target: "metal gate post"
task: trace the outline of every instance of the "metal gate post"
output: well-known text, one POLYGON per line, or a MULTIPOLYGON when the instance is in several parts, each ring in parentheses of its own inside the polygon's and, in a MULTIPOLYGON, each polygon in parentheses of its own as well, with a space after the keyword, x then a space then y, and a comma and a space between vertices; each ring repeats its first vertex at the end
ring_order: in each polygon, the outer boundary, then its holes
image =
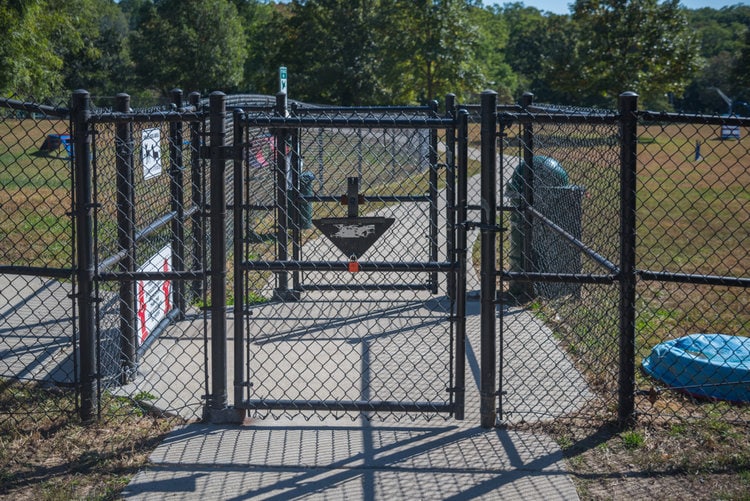
MULTIPOLYGON (((302 227, 300 191, 301 165, 301 154, 300 129, 293 129, 290 134, 290 173, 291 189, 288 194, 287 202, 292 202, 287 206, 287 210, 292 212, 288 216, 292 223, 291 231, 292 235, 292 260, 297 261, 301 259, 302 241, 302 227)), ((299 291, 300 285, 300 272, 295 270, 292 274, 292 288, 299 291)), ((296 104, 293 107, 293 113, 296 113, 296 104)))
POLYGON ((226 231, 227 202, 226 197, 226 94, 216 91, 209 96, 210 116, 210 201, 211 267, 210 271, 211 303, 211 390, 203 418, 212 423, 232 423, 241 422, 244 417, 244 411, 228 408, 227 383, 227 324, 226 317, 227 309, 226 302, 227 298, 226 283, 227 276, 226 261, 227 250, 226 231))
MULTIPOLYGON (((274 131, 275 143, 275 151, 276 225, 277 229, 276 236, 277 261, 287 261, 289 256, 288 247, 289 236, 288 231, 289 216, 288 211, 287 175, 287 156, 286 149, 287 143, 287 131, 283 127, 274 131)), ((294 295, 289 289, 289 279, 287 271, 279 271, 277 275, 277 286, 274 292, 274 298, 284 301, 293 299, 294 295)), ((287 117, 287 96, 284 92, 276 94, 276 116, 287 117)))
MULTIPOLYGON (((233 381, 234 395, 234 405, 238 407, 244 399, 245 361, 244 355, 245 343, 244 339, 245 299, 245 273, 242 266, 247 254, 245 249, 247 240, 245 233, 246 226, 244 219, 245 194, 243 189, 245 185, 245 155, 234 155, 233 166, 233 195, 234 205, 233 209, 234 237, 233 241, 234 251, 234 304, 233 315, 234 323, 233 327, 234 343, 233 349, 234 355, 233 381)), ((235 147, 246 144, 245 140, 244 113, 240 110, 234 110, 233 115, 233 125, 234 129, 233 140, 235 147)), ((240 151, 244 151, 244 145, 240 151)))
MULTIPOLYGON (((204 248, 206 240, 204 219, 201 214, 204 209, 203 190, 203 175, 200 154, 202 144, 201 127, 200 122, 191 122, 189 127, 190 131, 191 155, 191 210, 192 240, 191 244, 192 254, 192 270, 205 270, 204 257, 204 248)), ((192 297, 197 298, 203 294, 203 280, 195 280, 192 284, 192 297)), ((200 93, 192 92, 189 96, 189 103, 195 112, 199 112, 200 100, 200 93)))
POLYGON ((466 355, 465 351, 466 335, 466 285, 467 247, 467 229, 468 195, 467 191, 468 179, 468 110, 459 110, 457 118, 458 143, 457 148, 457 174, 458 178, 457 189, 457 227, 455 248, 458 271, 455 281, 456 319, 455 318, 456 332, 455 367, 456 376, 455 391, 455 404, 456 410, 454 417, 459 420, 464 419, 465 397, 465 373, 466 355))
POLYGON ((481 356, 480 379, 480 419, 482 428, 492 428, 496 422, 495 398, 497 394, 496 386, 496 275, 496 231, 496 208, 497 204, 496 183, 496 139, 497 93, 493 91, 484 91, 481 95, 481 221, 480 230, 481 246, 480 295, 481 356))
MULTIPOLYGON (((132 122, 117 122, 116 127, 116 167, 118 244, 120 252, 124 253, 119 265, 120 273, 134 273, 136 259, 135 252, 135 210, 134 187, 134 152, 133 131, 132 122)), ((120 303, 120 347, 122 359, 120 379, 121 385, 132 381, 137 369, 136 350, 137 346, 136 317, 136 309, 135 280, 125 278, 120 281, 119 291, 120 303)), ((130 95, 122 93, 116 96, 116 111, 122 113, 130 113, 130 95)))
MULTIPOLYGON (((438 224, 438 180, 437 147, 437 129, 429 129, 429 148, 428 152, 429 174, 429 197, 430 201, 429 212, 429 232, 430 246, 429 253, 430 261, 434 262, 438 262, 438 237, 439 233, 438 224)), ((438 273, 434 272, 430 274, 431 294, 438 294, 438 273)), ((433 100, 429 104, 432 116, 437 116, 438 102, 433 100)))
MULTIPOLYGON (((446 252, 447 260, 454 263, 457 261, 456 250, 456 133, 457 129, 454 127, 446 128, 446 215, 447 219, 446 224, 446 252)), ((453 119, 455 124, 457 120, 456 98, 455 94, 447 94, 445 104, 446 110, 446 117, 453 119)), ((447 294, 449 298, 456 299, 456 273, 449 273, 447 279, 447 294)))
POLYGON ((71 127, 72 131, 75 186, 74 190, 75 198, 74 211, 75 215, 77 299, 79 312, 80 366, 80 388, 81 394, 80 415, 82 422, 90 422, 95 418, 94 412, 99 408, 96 380, 96 351, 94 293, 94 251, 92 182, 91 155, 91 135, 89 130, 90 112, 90 94, 84 90, 77 90, 72 93, 71 127))
POLYGON ((625 92, 619 96, 619 110, 621 123, 620 184, 620 207, 621 217, 620 234, 620 312, 618 396, 618 422, 621 427, 632 426, 635 422, 635 347, 636 341, 635 326, 636 304, 636 199, 637 141, 637 117, 638 95, 632 92, 625 92))
MULTIPOLYGON (((185 219, 184 202, 182 141, 183 142, 182 122, 173 121, 169 123, 170 197, 170 210, 174 215, 171 224, 172 271, 185 271, 185 219)), ((174 305, 179 311, 178 321, 184 319, 185 311, 185 286, 183 280, 172 280, 172 286, 174 305)), ((173 105, 179 110, 183 108, 183 92, 178 88, 171 91, 173 105)))

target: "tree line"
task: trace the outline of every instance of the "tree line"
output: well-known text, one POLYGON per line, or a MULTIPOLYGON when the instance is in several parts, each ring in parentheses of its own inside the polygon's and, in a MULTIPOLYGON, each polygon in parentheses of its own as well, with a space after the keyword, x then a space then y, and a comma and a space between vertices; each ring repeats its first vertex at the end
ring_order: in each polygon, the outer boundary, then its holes
POLYGON ((98 100, 124 91, 143 104, 160 98, 176 87, 188 91, 274 94, 278 89, 278 66, 288 67, 290 97, 303 101, 343 105, 376 105, 422 103, 455 92, 462 102, 474 102, 482 89, 496 89, 502 102, 512 102, 524 91, 534 92, 536 101, 583 106, 613 107, 620 92, 631 89, 640 95, 642 108, 696 112, 724 112, 727 108, 717 88, 737 102, 750 101, 750 6, 739 5, 717 9, 685 9, 675 0, 574 0, 566 16, 543 12, 520 2, 486 5, 480 0, 294 0, 287 2, 245 0, 0 0, 0 94, 40 100, 59 98, 73 89, 85 88, 98 100))

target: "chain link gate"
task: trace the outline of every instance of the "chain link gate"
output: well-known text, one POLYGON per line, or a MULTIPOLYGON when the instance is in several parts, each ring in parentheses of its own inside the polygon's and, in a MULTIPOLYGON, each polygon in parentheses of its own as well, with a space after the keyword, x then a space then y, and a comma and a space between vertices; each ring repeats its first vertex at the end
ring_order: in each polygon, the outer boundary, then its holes
POLYGON ((456 225, 456 172, 465 197, 466 155, 462 166, 456 164, 456 118, 437 116, 436 106, 393 108, 331 108, 287 106, 286 96, 280 93, 275 109, 245 109, 234 113, 234 145, 242 144, 243 155, 234 161, 234 198, 243 201, 241 210, 234 210, 234 376, 235 406, 260 415, 356 415, 397 417, 405 412, 426 417, 440 413, 464 419, 465 253, 465 227, 456 225))

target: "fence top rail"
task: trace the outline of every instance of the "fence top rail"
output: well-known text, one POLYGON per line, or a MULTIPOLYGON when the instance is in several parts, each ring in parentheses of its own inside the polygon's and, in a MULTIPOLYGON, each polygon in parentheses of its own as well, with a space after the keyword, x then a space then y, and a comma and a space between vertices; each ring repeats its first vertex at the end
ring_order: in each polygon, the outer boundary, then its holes
POLYGON ((576 114, 554 113, 531 113, 529 112, 515 113, 502 112, 497 114, 497 122, 506 125, 515 123, 522 124, 544 123, 591 124, 617 124, 621 117, 617 114, 576 114))
POLYGON ((286 128, 290 129, 299 128, 345 128, 406 129, 411 128, 442 129, 456 127, 456 122, 453 118, 409 117, 399 116, 395 117, 381 116, 301 116, 280 117, 264 115, 257 115, 245 114, 243 120, 248 126, 261 127, 286 128))
POLYGON ((681 123, 709 125, 750 126, 750 117, 711 115, 672 113, 648 111, 640 111, 637 116, 644 121, 657 122, 681 123))
POLYGON ((128 113, 120 112, 105 112, 92 114, 91 119, 91 123, 121 123, 164 122, 198 122, 202 121, 208 116, 206 112, 198 111, 194 111, 190 109, 181 111, 141 112, 132 112, 128 113))
POLYGON ((5 108, 33 113, 39 113, 50 116, 65 118, 69 115, 70 111, 68 108, 48 106, 30 102, 25 102, 8 98, 0 98, 0 107, 5 108))
POLYGON ((424 113, 436 116, 434 109, 428 106, 357 106, 353 107, 339 106, 324 106, 301 105, 297 106, 292 106, 290 110, 293 114, 299 114, 304 113, 309 115, 315 113, 321 114, 332 113, 336 113, 341 114, 346 113, 353 114, 357 113, 372 114, 380 114, 391 113, 395 114, 412 113, 424 113))

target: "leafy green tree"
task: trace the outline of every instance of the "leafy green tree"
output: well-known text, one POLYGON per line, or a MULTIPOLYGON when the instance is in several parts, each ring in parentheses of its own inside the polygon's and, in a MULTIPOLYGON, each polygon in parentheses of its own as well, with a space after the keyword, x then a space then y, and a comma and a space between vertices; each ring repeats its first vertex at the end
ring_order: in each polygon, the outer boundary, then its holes
POLYGON ((612 106, 621 92, 631 90, 639 93, 643 106, 664 106, 666 93, 681 94, 695 70, 698 46, 678 0, 576 0, 573 9, 573 20, 577 25, 579 33, 575 56, 580 62, 577 67, 581 78, 571 82, 564 80, 560 82, 572 93, 575 89, 570 84, 580 87, 589 104, 612 106))
MULTIPOLYGON (((738 101, 750 101, 750 88, 747 84, 748 66, 748 58, 743 56, 750 31, 750 7, 739 5, 717 9, 706 8, 686 11, 690 25, 700 43, 700 52, 701 56, 698 69, 681 99, 676 100, 677 107, 682 111, 693 112, 723 113, 727 111, 727 106, 714 89, 718 88, 738 101)), ((747 112, 743 109, 736 111, 747 112)))
POLYGON ((241 89, 258 93, 273 94, 278 91, 277 74, 279 63, 279 37, 285 30, 288 8, 283 4, 278 5, 256 0, 231 0, 237 9, 239 17, 244 29, 247 54, 244 64, 241 89))
POLYGON ((471 9, 477 5, 466 0, 417 0, 410 2, 395 0, 385 1, 381 4, 388 15, 385 34, 378 38, 384 41, 384 69, 395 99, 415 100, 424 102, 441 97, 449 92, 457 93, 460 97, 481 91, 487 80, 475 58, 480 35, 476 25, 472 24, 471 9))
POLYGON ((48 2, 43 0, 12 1, 0 1, 0 78, 0 93, 7 95, 14 93, 22 99, 34 98, 41 100, 59 93, 61 89, 63 79, 62 74, 63 60, 54 50, 54 33, 64 31, 65 21, 53 15, 48 8, 48 2))
POLYGON ((506 58, 512 69, 518 76, 519 85, 515 90, 516 96, 528 90, 533 93, 536 101, 566 104, 580 104, 583 85, 578 67, 580 61, 576 56, 579 33, 576 26, 567 15, 544 14, 537 9, 518 3, 503 6, 502 14, 510 28, 510 35, 506 50, 506 58))
POLYGON ((153 4, 142 5, 138 12, 139 24, 132 38, 133 56, 138 74, 143 85, 153 87, 164 93, 175 87, 181 87, 186 91, 199 91, 204 93, 215 90, 235 91, 242 82, 243 66, 246 55, 244 31, 234 5, 227 0, 155 0, 153 4))
POLYGON ((510 29, 507 21, 498 6, 483 8, 471 8, 470 13, 470 23, 477 27, 478 36, 474 51, 474 57, 486 79, 485 85, 489 88, 498 91, 499 102, 510 103, 514 101, 513 97, 519 86, 519 79, 506 60, 506 51, 510 37, 510 29))
POLYGON ((64 60, 63 75, 65 89, 85 88, 94 95, 107 96, 122 91, 132 80, 133 65, 130 59, 128 44, 129 29, 126 16, 113 0, 71 0, 54 4, 54 13, 62 18, 70 20, 68 33, 61 33, 55 40, 55 51, 64 60))
POLYGON ((275 63, 288 66, 290 77, 290 90, 296 98, 320 102, 344 105, 359 105, 377 102, 382 94, 379 87, 377 51, 373 28, 378 2, 353 2, 349 0, 312 0, 304 1, 294 0, 290 5, 289 16, 285 25, 277 34, 286 33, 275 63))

